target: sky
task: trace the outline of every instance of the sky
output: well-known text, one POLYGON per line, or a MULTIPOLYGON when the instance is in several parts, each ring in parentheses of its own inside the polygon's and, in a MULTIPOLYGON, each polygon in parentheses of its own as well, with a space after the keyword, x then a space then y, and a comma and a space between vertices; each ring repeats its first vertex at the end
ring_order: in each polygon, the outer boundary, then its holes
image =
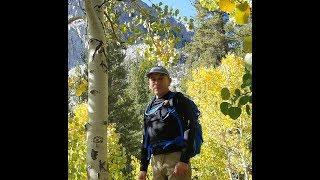
POLYGON ((184 16, 188 17, 189 18, 194 18, 196 14, 196 10, 192 4, 195 1, 193 0, 141 0, 150 6, 151 6, 153 2, 153 4, 159 4, 159 2, 162 2, 164 5, 161 6, 167 5, 170 7, 172 7, 174 9, 179 9, 179 15, 183 17, 184 16))

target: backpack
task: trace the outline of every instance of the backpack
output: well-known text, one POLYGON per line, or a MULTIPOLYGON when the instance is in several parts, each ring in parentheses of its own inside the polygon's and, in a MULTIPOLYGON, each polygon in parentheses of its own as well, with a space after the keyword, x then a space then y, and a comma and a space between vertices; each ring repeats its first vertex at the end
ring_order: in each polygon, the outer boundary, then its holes
POLYGON ((194 102, 191 99, 187 98, 186 98, 190 105, 192 110, 193 119, 195 120, 194 125, 195 123, 195 135, 193 145, 193 150, 190 156, 190 157, 194 157, 195 155, 200 154, 201 146, 203 142, 202 127, 199 121, 200 112, 198 108, 194 102))
MULTIPOLYGON (((181 121, 181 113, 177 112, 176 108, 172 105, 168 107, 168 109, 169 113, 173 115, 177 121, 178 122, 180 135, 174 139, 169 141, 164 141, 151 145, 148 141, 148 133, 145 128, 145 140, 144 147, 147 149, 148 153, 148 161, 151 157, 151 155, 155 146, 160 146, 164 149, 170 145, 175 144, 179 146, 185 146, 185 133, 182 128, 181 121)), ((185 98, 190 106, 192 110, 192 114, 194 121, 195 119, 194 125, 195 123, 195 135, 193 143, 193 149, 190 155, 190 158, 200 153, 201 146, 203 142, 202 129, 201 125, 199 122, 200 111, 199 110, 194 102, 188 98, 185 98)), ((150 104, 149 105, 145 113, 145 117, 154 113, 160 108, 164 105, 164 102, 151 109, 150 108, 151 105, 155 98, 154 98, 150 104)), ((173 99, 178 93, 182 96, 183 96, 183 94, 179 92, 174 92, 169 95, 168 99, 169 101, 173 99)), ((173 104, 172 101, 170 102, 173 104)))

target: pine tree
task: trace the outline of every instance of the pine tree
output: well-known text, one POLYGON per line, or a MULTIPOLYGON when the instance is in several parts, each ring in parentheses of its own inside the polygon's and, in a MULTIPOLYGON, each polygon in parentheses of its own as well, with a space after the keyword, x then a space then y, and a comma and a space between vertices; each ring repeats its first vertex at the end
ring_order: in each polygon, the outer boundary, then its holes
POLYGON ((191 67, 196 67, 202 65, 207 67, 212 66, 214 67, 220 64, 221 59, 225 56, 229 49, 228 46, 228 42, 225 35, 224 24, 225 26, 226 20, 225 21, 226 14, 220 10, 210 11, 206 10, 197 3, 195 5, 197 11, 196 22, 195 34, 193 38, 192 42, 188 43, 184 49, 187 55, 187 59, 186 61, 188 69, 191 67))

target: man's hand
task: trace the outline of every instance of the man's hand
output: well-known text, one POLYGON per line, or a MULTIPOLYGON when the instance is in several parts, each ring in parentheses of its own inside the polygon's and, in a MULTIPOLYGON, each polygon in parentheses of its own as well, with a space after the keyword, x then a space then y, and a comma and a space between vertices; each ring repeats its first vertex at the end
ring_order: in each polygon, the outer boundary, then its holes
POLYGON ((145 171, 140 171, 140 173, 138 179, 139 180, 146 180, 146 176, 147 172, 145 171))
POLYGON ((173 174, 176 176, 180 176, 186 173, 189 167, 190 166, 186 163, 182 162, 178 162, 175 167, 173 174))

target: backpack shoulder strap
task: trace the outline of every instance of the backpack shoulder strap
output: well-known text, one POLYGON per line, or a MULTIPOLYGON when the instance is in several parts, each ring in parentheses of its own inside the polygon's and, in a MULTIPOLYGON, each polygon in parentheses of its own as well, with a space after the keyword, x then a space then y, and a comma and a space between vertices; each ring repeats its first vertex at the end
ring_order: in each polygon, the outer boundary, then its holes
POLYGON ((146 123, 145 125, 146 121, 145 123, 146 111, 147 113, 150 109, 152 104, 156 98, 155 95, 147 107, 145 111, 143 120, 144 122, 144 147, 147 148, 148 148, 149 144, 149 140, 148 133, 146 129, 146 123))
POLYGON ((185 97, 181 92, 173 92, 175 93, 174 97, 176 97, 172 100, 174 101, 173 104, 176 108, 174 108, 178 111, 177 112, 181 118, 184 118, 184 115, 183 110, 180 105, 182 105, 180 104, 184 102, 182 102, 185 97))
POLYGON ((149 111, 153 102, 155 101, 156 97, 157 96, 154 96, 151 101, 148 105, 145 111, 145 113, 149 111))

